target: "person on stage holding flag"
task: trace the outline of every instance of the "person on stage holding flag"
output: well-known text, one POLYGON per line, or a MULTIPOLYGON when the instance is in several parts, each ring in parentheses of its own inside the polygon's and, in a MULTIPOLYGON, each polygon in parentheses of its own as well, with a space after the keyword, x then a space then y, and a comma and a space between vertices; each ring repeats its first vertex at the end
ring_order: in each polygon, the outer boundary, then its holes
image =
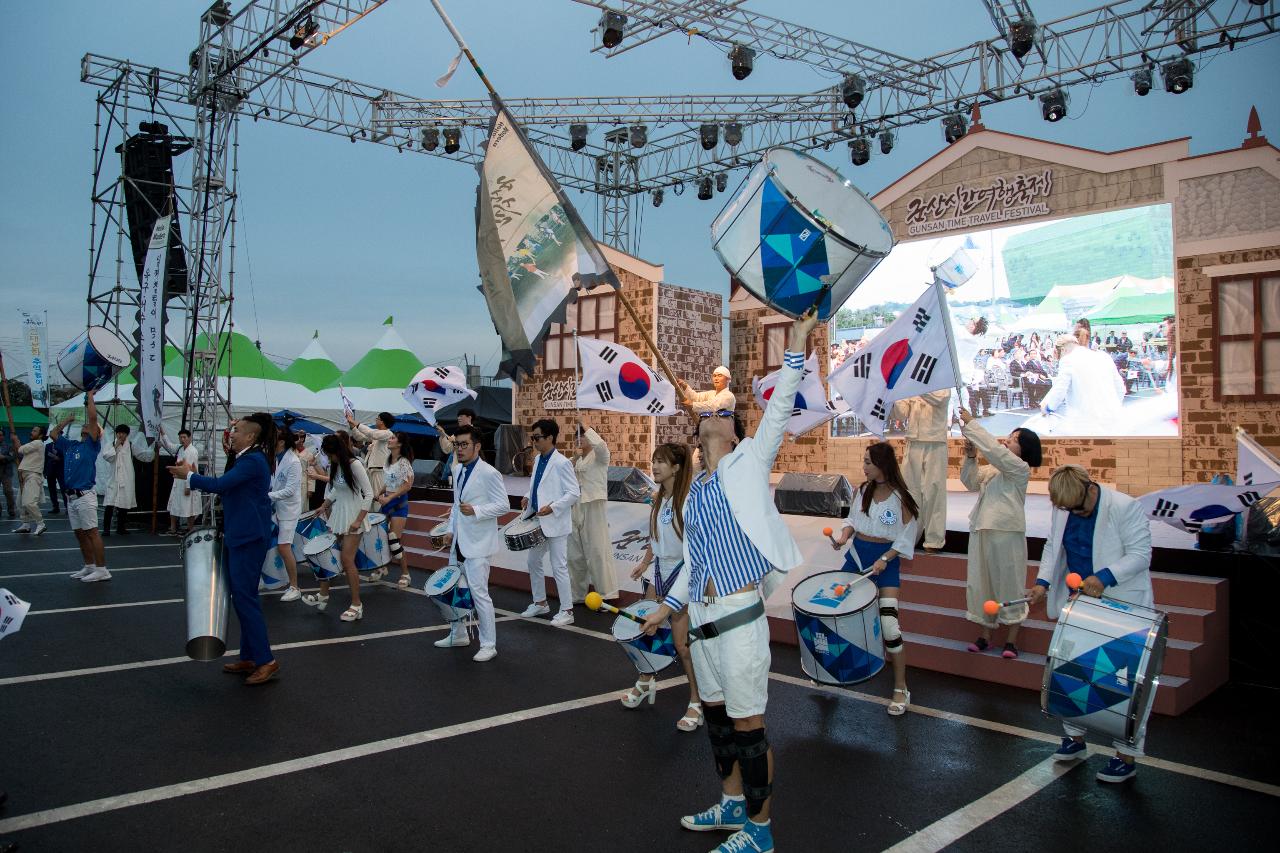
POLYGON ((699 415, 723 410, 734 411, 736 407, 736 396, 728 389, 732 378, 728 367, 719 364, 712 372, 711 378, 712 390, 706 391, 695 391, 681 379, 679 386, 683 402, 693 412, 699 415))
POLYGON ((745 439, 742 423, 731 408, 702 414, 698 433, 707 472, 693 481, 684 511, 684 565, 662 605, 645 619, 644 630, 651 636, 673 612, 689 607, 693 642, 691 651, 717 773, 722 781, 722 798, 705 811, 682 818, 682 827, 696 831, 735 831, 716 851, 772 851, 771 814, 773 759, 765 728, 770 659, 769 630, 763 603, 788 571, 801 563, 802 555, 772 500, 769 479, 803 375, 808 338, 818 319, 812 308, 792 323, 784 359, 785 370, 754 437, 745 439))
POLYGON ((531 425, 530 438, 537 455, 528 493, 522 500, 522 509, 526 517, 536 517, 546 540, 529 550, 528 565, 533 601, 522 613, 523 618, 549 614, 543 565, 544 557, 548 558, 557 589, 560 609, 551 620, 553 625, 564 626, 574 623, 572 592, 567 562, 567 541, 572 528, 572 508, 580 498, 580 489, 573 464, 555 449, 560 427, 553 419, 541 419, 531 425))
POLYGON ((919 527, 923 535, 923 549, 931 553, 943 550, 946 532, 946 487, 948 464, 947 444, 949 427, 950 388, 904 399, 895 404, 893 417, 906 420, 905 480, 913 498, 920 509, 919 527))
POLYGON ((577 452, 573 465, 580 489, 580 498, 571 509, 572 527, 567 544, 567 560, 574 604, 584 601, 590 585, 606 600, 616 599, 618 592, 607 516, 608 478, 610 454, 608 446, 596 431, 579 423, 577 427, 577 452))
POLYGON ((382 493, 384 485, 384 470, 389 456, 388 443, 392 437, 395 417, 387 412, 381 412, 376 416, 374 427, 359 423, 354 417, 353 413, 348 412, 345 417, 350 427, 352 440, 359 444, 369 444, 364 459, 371 486, 375 495, 382 493))

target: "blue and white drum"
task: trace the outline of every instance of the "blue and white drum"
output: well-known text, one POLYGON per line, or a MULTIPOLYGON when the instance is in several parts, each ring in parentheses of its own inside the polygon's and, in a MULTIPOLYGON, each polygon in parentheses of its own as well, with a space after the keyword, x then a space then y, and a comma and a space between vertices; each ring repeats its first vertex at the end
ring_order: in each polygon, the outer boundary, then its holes
POLYGON ((365 571, 381 568, 389 564, 390 560, 388 531, 385 514, 370 512, 366 517, 370 524, 369 529, 362 534, 355 557, 357 571, 365 571))
MULTIPOLYGON (((611 629, 614 639, 641 674, 654 675, 673 663, 677 655, 669 622, 658 629, 652 637, 644 635, 640 624, 623 616, 617 616, 611 629)), ((660 603, 649 599, 643 599, 621 609, 642 619, 659 608, 660 603)))
POLYGON ((1044 711, 1072 724, 1136 746, 1142 742, 1161 672, 1167 637, 1167 619, 1164 613, 1113 599, 1076 595, 1062 609, 1049 646, 1042 684, 1041 703, 1044 711))
POLYGON ((821 684, 844 685, 862 682, 875 676, 884 666, 885 656, 880 624, 877 589, 867 576, 845 571, 829 571, 815 574, 799 582, 793 590, 793 615, 799 640, 802 669, 811 680, 821 684))
POLYGON ((458 565, 450 564, 434 572, 425 583, 424 590, 439 608, 444 619, 449 622, 455 622, 467 617, 475 607, 463 570, 458 565))
POLYGON ((820 320, 828 320, 895 245, 892 231, 873 203, 840 174, 810 155, 783 148, 772 148, 765 155, 712 224, 712 247, 726 269, 754 296, 777 311, 795 318, 817 302, 820 320))
POLYGON ((301 515, 295 531, 292 547, 295 560, 300 564, 305 563, 311 566, 313 574, 318 580, 327 580, 342 573, 340 553, 334 545, 336 538, 327 540, 328 548, 324 550, 317 549, 314 553, 308 553, 307 546, 313 539, 325 534, 331 534, 326 521, 318 515, 318 509, 301 515))
POLYGON ((90 392, 98 390, 107 384, 118 374, 127 367, 130 361, 130 350, 128 344, 113 332, 102 326, 91 326, 60 353, 57 359, 58 367, 69 383, 81 391, 90 392))
POLYGON ((279 533, 278 524, 273 520, 271 530, 271 546, 267 552, 261 572, 262 578, 262 585, 265 589, 273 591, 288 587, 288 577, 284 561, 275 543, 279 533))

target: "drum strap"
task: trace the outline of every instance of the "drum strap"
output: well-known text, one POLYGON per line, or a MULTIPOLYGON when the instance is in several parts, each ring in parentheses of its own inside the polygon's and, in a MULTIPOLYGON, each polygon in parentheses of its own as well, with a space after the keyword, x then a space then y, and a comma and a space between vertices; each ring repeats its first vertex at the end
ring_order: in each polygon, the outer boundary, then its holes
POLYGON ((731 630, 751 623, 764 614, 765 609, 763 600, 757 599, 752 605, 742 608, 716 620, 690 629, 689 634, 692 638, 699 640, 710 639, 724 634, 731 630))

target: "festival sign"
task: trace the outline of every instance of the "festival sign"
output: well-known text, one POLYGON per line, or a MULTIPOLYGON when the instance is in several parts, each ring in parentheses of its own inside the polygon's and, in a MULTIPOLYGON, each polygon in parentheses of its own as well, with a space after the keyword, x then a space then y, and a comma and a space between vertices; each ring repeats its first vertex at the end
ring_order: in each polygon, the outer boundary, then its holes
POLYGON ((1041 172, 1020 173, 1010 178, 998 177, 986 186, 957 185, 953 190, 939 192, 929 196, 917 196, 908 200, 905 218, 908 235, 915 236, 994 224, 1050 214, 1048 200, 1053 188, 1053 169, 1045 169, 1041 172))
POLYGON ((46 360, 47 343, 46 330, 43 317, 26 311, 22 311, 25 338, 28 346, 30 362, 28 378, 33 407, 39 409, 49 409, 49 400, 47 382, 44 370, 46 360))
POLYGON ((163 413, 163 390, 164 294, 171 216, 161 216, 156 221, 151 234, 140 283, 138 377, 138 391, 141 417, 145 435, 152 440, 158 436, 163 413))

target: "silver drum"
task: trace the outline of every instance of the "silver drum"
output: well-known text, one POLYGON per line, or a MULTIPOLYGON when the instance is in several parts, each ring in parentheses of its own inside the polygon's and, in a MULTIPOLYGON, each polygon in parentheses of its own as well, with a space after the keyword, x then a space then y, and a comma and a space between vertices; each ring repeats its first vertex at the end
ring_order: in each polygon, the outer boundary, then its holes
POLYGON ((545 542, 545 537, 537 518, 516 518, 503 529, 503 533, 507 547, 510 551, 519 551, 528 550, 545 542))
POLYGON ((186 591, 187 636, 186 654, 193 659, 205 661, 220 658, 226 651, 226 632, 230 603, 229 584, 222 562, 222 535, 212 528, 200 527, 189 532, 183 539, 182 552, 186 591))

